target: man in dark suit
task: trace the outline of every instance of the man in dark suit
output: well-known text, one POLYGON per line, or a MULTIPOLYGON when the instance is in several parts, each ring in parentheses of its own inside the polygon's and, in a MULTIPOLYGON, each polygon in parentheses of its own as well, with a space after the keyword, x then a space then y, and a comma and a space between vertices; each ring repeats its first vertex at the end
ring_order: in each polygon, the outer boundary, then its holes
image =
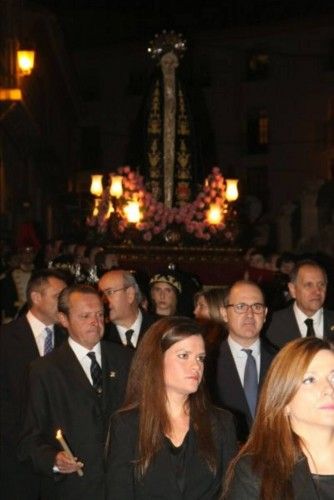
POLYGON ((208 360, 208 384, 214 401, 217 405, 228 409, 235 415, 238 440, 242 442, 246 440, 253 421, 258 395, 263 378, 272 360, 276 353, 276 349, 267 342, 260 339, 260 334, 267 312, 262 291, 255 283, 248 281, 238 281, 229 288, 225 297, 224 305, 221 309, 221 313, 226 325, 228 335, 226 339, 222 341, 219 349, 216 353, 216 357, 208 360))
POLYGON ((54 347, 60 344, 67 336, 66 332, 56 324, 58 317, 57 303, 59 294, 66 286, 66 276, 60 271, 48 269, 34 272, 27 285, 27 300, 29 309, 26 315, 22 316, 8 324, 1 327, 0 338, 0 382, 1 446, 0 450, 1 456, 1 493, 5 499, 17 500, 35 500, 39 498, 39 491, 42 486, 39 479, 33 472, 30 463, 20 464, 17 460, 17 443, 21 429, 22 417, 24 411, 26 391, 25 390, 28 365, 36 358, 43 356, 54 347))
POLYGON ((75 285, 64 290, 59 298, 59 319, 70 335, 68 341, 45 358, 36 361, 31 365, 30 376, 30 391, 26 417, 18 453, 22 459, 31 459, 38 473, 55 478, 55 486, 56 498, 63 500, 104 500, 104 445, 106 438, 109 416, 122 404, 130 361, 132 356, 131 351, 101 340, 104 330, 103 305, 97 291, 92 287, 85 285, 75 285), (67 452, 62 450, 55 433, 59 428, 65 436, 69 445, 77 459, 69 456, 67 452))
POLYGON ((106 273, 100 278, 98 286, 100 291, 108 302, 110 323, 107 324, 104 339, 134 349, 146 331, 154 322, 155 318, 141 309, 139 305, 141 301, 141 293, 137 283, 134 277, 129 271, 121 270, 113 270, 106 273))
POLYGON ((267 338, 274 344, 280 347, 284 346, 287 342, 300 337, 315 336, 329 340, 334 341, 334 311, 324 309, 323 306, 326 296, 327 286, 327 276, 325 271, 317 262, 310 260, 303 260, 298 263, 290 276, 290 281, 288 285, 290 294, 295 300, 291 306, 273 313, 272 318, 266 333, 267 338))

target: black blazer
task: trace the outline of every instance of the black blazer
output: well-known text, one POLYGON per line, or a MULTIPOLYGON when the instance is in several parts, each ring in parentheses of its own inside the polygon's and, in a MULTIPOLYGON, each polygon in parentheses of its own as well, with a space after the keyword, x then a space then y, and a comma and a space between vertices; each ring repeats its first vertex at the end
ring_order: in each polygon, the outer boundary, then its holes
MULTIPOLYGON (((23 498, 27 500, 35 500, 41 491, 49 491, 49 484, 47 480, 42 481, 34 474, 30 461, 22 464, 17 461, 17 445, 22 427, 23 420, 25 412, 27 395, 27 379, 29 363, 40 357, 34 336, 26 316, 22 316, 17 319, 1 327, 0 336, 0 413, 1 417, 0 428, 1 439, 0 452, 1 457, 0 472, 1 492, 4 498, 23 498)), ((55 346, 59 346, 67 337, 66 331, 56 324, 54 328, 55 340, 55 346)))
MULTIPOLYGON (((1 327, 0 336, 0 378, 1 418, 1 427, 2 443, 11 447, 16 445, 22 422, 22 414, 24 413, 26 390, 26 382, 29 364, 34 360, 40 357, 36 342, 32 331, 26 316, 23 316, 1 327)), ((56 324, 54 329, 55 339, 55 347, 59 346, 67 337, 66 331, 56 324)))
MULTIPOLYGON (((292 304, 291 306, 273 313, 271 320, 266 332, 266 337, 275 345, 281 348, 288 342, 301 337, 301 336, 297 321, 294 312, 292 304)), ((324 309, 324 340, 334 341, 334 311, 324 309)))
MULTIPOLYGON (((122 342, 117 329, 114 323, 111 322, 106 324, 104 336, 104 340, 106 340, 123 346, 122 342)), ((137 346, 140 341, 147 330, 157 319, 153 316, 141 310, 142 314, 142 321, 139 334, 137 346)))
POLYGON ((90 383, 74 353, 67 342, 47 356, 36 361, 31 365, 30 376, 30 393, 22 440, 19 446, 19 455, 22 460, 31 459, 37 472, 54 477, 53 468, 56 454, 62 449, 55 438, 56 429, 62 429, 73 452, 84 464, 84 476, 80 478, 77 474, 57 475, 60 479, 56 484, 58 499, 104 500, 104 466, 103 457, 109 417, 122 403, 132 352, 113 344, 101 341, 103 387, 102 396, 98 395, 90 383))
MULTIPOLYGON (((226 496, 224 496, 224 500, 260 500, 260 487, 261 489, 260 479, 252 470, 250 456, 243 456, 238 462, 235 468, 235 473, 226 496)), ((293 472, 292 481, 294 500, 320 500, 305 457, 303 457, 296 465, 293 472)))
POLYGON ((139 416, 137 411, 133 411, 117 414, 113 417, 110 429, 107 468, 107 493, 106 500, 149 500, 153 499, 168 500, 212 500, 218 498, 222 480, 227 466, 236 451, 236 439, 232 416, 228 412, 221 410, 216 410, 212 416, 214 439, 217 447, 218 469, 216 474, 211 473, 207 465, 199 455, 197 449, 196 435, 192 427, 189 432, 189 447, 186 461, 185 484, 185 491, 182 495, 177 483, 167 442, 159 451, 149 467, 143 479, 137 479, 135 474, 134 463, 137 457, 138 427, 139 416))
MULTIPOLYGON (((241 381, 227 340, 223 340, 220 346, 216 360, 209 358, 208 363, 212 365, 208 369, 212 371, 208 377, 209 390, 213 401, 217 406, 225 408, 232 412, 235 417, 238 441, 244 442, 247 438, 253 421, 247 402, 241 381)), ((265 375, 277 351, 274 347, 264 340, 260 339, 261 345, 260 349, 261 355, 259 381, 259 389, 261 386, 265 375)))

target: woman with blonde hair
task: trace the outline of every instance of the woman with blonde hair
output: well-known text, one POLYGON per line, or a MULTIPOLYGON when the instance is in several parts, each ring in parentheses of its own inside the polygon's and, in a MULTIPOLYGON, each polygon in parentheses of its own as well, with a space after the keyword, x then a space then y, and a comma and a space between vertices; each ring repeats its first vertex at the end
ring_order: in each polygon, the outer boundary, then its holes
POLYGON ((334 352, 329 343, 314 337, 309 337, 296 340, 287 344, 276 356, 268 372, 262 388, 255 421, 248 440, 231 465, 227 474, 223 498, 230 500, 329 500, 334 498, 334 352))
POLYGON ((158 320, 146 333, 135 354, 129 376, 126 398, 123 408, 112 417, 107 448, 107 500, 146 500, 157 498, 164 500, 213 500, 219 497, 221 482, 228 464, 236 449, 236 435, 231 413, 212 408, 205 397, 202 380, 205 351, 201 327, 192 319, 179 317, 169 317, 158 320))

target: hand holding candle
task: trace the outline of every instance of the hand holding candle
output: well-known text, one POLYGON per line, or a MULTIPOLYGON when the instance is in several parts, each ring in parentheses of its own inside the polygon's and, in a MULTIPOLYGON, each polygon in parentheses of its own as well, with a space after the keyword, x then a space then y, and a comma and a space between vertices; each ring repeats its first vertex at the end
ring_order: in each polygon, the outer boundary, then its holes
MULTIPOLYGON (((56 434, 56 438, 60 444, 64 451, 68 456, 69 458, 75 462, 76 462, 76 460, 73 454, 64 438, 62 434, 62 431, 59 429, 56 434)), ((79 476, 83 476, 83 472, 82 469, 79 469, 76 471, 79 476)))

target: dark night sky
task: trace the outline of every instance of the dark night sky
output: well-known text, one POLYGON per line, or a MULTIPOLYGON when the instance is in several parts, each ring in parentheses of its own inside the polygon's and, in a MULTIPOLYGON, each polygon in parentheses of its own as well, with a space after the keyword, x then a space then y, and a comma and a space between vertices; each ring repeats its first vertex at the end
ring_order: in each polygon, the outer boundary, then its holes
POLYGON ((195 0, 69 0, 26 0, 26 5, 39 5, 44 6, 61 16, 70 16, 81 11, 89 10, 124 13, 140 18, 147 17, 152 18, 152 21, 158 18, 164 22, 177 23, 179 18, 193 26, 220 27, 248 24, 258 24, 289 19, 297 19, 303 17, 310 17, 320 14, 326 14, 329 10, 334 11, 334 0, 195 0))
POLYGON ((165 29, 183 33, 187 37, 196 32, 217 31, 221 29, 249 25, 265 25, 290 20, 311 19, 334 11, 334 0, 164 0, 25 0, 25 4, 32 7, 44 7, 55 13, 64 32, 68 48, 100 47, 126 39, 147 40, 151 39, 154 34, 165 29), (92 24, 92 13, 97 14, 92 24))

